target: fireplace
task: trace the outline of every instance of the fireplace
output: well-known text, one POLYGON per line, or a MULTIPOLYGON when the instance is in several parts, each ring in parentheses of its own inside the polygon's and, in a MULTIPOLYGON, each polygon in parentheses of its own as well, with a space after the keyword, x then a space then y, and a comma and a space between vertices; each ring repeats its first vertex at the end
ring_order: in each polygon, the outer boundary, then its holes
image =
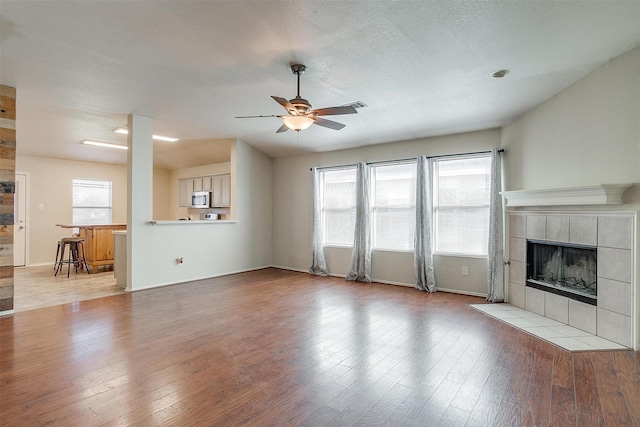
POLYGON ((527 275, 526 286, 561 295, 588 304, 597 305, 597 248, 595 247, 546 241, 527 240, 527 275))

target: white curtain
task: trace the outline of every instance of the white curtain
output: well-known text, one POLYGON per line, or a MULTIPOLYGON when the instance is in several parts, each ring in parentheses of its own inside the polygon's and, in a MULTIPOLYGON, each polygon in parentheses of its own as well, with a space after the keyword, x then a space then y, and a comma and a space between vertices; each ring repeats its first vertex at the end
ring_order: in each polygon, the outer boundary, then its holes
POLYGON ((500 194, 501 188, 501 175, 500 154, 497 149, 493 149, 491 153, 491 170, 490 174, 491 178, 490 189, 490 216, 488 246, 488 289, 487 300, 491 302, 503 302, 505 297, 504 282, 503 230, 502 221, 502 199, 500 194))
POLYGON ((436 287, 434 273, 432 248, 431 244, 433 203, 432 196, 432 178, 431 173, 432 167, 432 161, 424 156, 419 156, 417 161, 416 202, 416 224, 414 244, 414 265, 416 276, 416 288, 422 290, 430 292, 436 292, 436 287))
POLYGON ((320 209, 321 203, 321 191, 320 172, 315 166, 312 170, 312 193, 313 197, 312 240, 312 248, 311 265, 309 269, 309 273, 315 275, 327 276, 328 274, 324 251, 323 235, 321 221, 321 213, 320 209))
POLYGON ((369 177, 368 165, 361 162, 357 164, 356 189, 356 219, 352 257, 352 261, 350 270, 346 277, 346 280, 371 282, 371 248, 370 225, 369 177))

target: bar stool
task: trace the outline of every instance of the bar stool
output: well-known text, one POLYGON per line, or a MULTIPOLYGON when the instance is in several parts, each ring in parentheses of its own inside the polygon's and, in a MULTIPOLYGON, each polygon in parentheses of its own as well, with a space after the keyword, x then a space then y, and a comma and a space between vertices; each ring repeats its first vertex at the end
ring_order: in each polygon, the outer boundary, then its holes
POLYGON ((85 239, 77 237, 73 237, 69 238, 63 238, 58 243, 58 250, 56 256, 56 267, 54 277, 59 273, 65 263, 68 267, 67 273, 67 277, 69 277, 71 263, 74 265, 76 273, 78 272, 78 266, 84 267, 89 275, 90 272, 86 263, 83 243, 85 239), (65 251, 68 246, 68 255, 65 261, 65 251))

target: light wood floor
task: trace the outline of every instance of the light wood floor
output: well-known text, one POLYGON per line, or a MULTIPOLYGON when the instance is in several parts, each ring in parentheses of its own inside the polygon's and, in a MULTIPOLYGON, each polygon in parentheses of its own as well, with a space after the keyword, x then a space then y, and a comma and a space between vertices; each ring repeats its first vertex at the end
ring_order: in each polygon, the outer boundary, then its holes
POLYGON ((467 305, 484 301, 480 298, 443 293, 429 294, 409 288, 375 284, 365 284, 274 269, 268 269, 198 282, 124 294, 15 314, 0 319, 0 423, 4 426, 42 425, 231 426, 241 425, 262 426, 442 425, 459 426, 640 426, 640 354, 630 351, 570 353, 498 321, 467 305))
POLYGON ((92 274, 81 272, 76 273, 72 268, 68 279, 65 266, 64 271, 55 276, 53 266, 39 266, 37 267, 14 268, 14 310, 17 312, 70 303, 125 293, 123 289, 116 286, 113 271, 105 271, 92 274))

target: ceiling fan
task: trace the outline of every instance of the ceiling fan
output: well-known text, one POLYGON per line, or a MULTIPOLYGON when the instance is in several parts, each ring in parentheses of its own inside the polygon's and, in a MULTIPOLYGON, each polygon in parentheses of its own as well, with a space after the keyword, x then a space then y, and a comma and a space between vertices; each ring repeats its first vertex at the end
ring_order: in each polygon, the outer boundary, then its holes
POLYGON ((290 100, 275 96, 271 97, 288 111, 288 115, 269 115, 247 116, 239 116, 235 118, 252 118, 275 117, 283 119, 283 125, 275 132, 278 133, 284 132, 290 129, 298 132, 307 129, 313 124, 332 129, 339 130, 345 127, 346 125, 331 120, 320 118, 320 116, 325 116, 349 114, 356 114, 357 110, 354 106, 348 105, 324 108, 312 110, 311 104, 305 99, 300 96, 300 76, 305 72, 306 68, 303 64, 294 64, 290 66, 293 74, 297 76, 297 96, 290 100))

